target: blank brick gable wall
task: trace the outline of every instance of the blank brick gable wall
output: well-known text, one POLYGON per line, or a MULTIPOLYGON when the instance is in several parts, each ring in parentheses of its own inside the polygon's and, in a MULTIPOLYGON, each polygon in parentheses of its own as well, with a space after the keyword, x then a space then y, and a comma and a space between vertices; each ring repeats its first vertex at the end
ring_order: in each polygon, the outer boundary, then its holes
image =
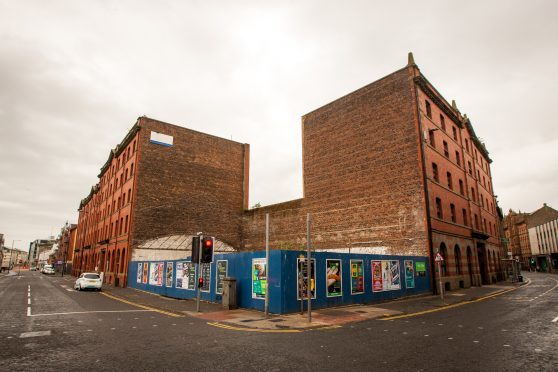
POLYGON ((302 122, 303 144, 304 198, 247 212, 243 229, 243 241, 245 249, 256 249, 264 246, 265 213, 271 213, 271 245, 273 249, 302 249, 305 242, 305 213, 310 212, 313 217, 312 239, 315 248, 384 247, 392 254, 411 255, 428 255, 424 192, 419 154, 419 140, 413 91, 414 87, 412 68, 404 68, 304 116, 302 122))
POLYGON ((412 69, 406 67, 304 116, 303 121, 304 186, 306 207, 315 215, 316 245, 325 247, 346 247, 347 242, 357 246, 384 246, 389 248, 391 254, 427 255, 424 193, 419 155, 419 144, 413 92, 414 87, 412 69))
POLYGON ((200 231, 215 236, 220 240, 232 246, 239 246, 242 214, 244 210, 247 178, 247 169, 248 145, 235 142, 143 117, 140 120, 139 158, 138 163, 133 228, 132 234, 134 247, 146 240, 161 236, 180 234, 188 234, 193 235, 200 231), (150 143, 150 135, 151 131, 173 136, 173 146, 167 147, 150 143))

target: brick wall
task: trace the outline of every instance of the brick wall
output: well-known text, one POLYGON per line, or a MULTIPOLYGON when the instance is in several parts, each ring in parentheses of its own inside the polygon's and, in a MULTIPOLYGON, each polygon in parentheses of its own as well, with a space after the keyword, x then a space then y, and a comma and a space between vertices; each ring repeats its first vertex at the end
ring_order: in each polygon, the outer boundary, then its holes
POLYGON ((132 226, 133 248, 147 240, 161 236, 183 234, 193 235, 201 231, 207 234, 216 236, 225 243, 235 246, 240 244, 242 214, 247 200, 246 196, 248 145, 235 142, 143 117, 140 121, 139 146, 137 184, 132 226), (173 137, 173 146, 167 147, 155 144, 149 142, 151 131, 162 133, 173 137))
POLYGON ((412 255, 427 255, 424 194, 419 156, 417 123, 414 115, 412 70, 405 68, 305 115, 302 120, 303 150, 304 198, 246 212, 243 234, 243 249, 257 249, 264 246, 265 236, 265 213, 270 213, 272 247, 278 249, 303 249, 306 242, 306 213, 312 213, 312 238, 314 248, 378 248, 391 254, 412 255))

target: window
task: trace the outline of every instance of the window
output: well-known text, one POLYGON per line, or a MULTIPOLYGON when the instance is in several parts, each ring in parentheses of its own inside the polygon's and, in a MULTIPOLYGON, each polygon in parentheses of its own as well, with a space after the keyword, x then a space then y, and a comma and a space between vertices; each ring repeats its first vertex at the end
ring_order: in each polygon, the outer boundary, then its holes
POLYGON ((470 152, 469 147, 469 143, 468 139, 465 139, 466 151, 469 153, 470 152))
POLYGON ((443 141, 443 143, 444 155, 448 158, 449 158, 449 154, 448 145, 446 141, 443 141))
POLYGON ((131 200, 131 189, 129 189, 128 192, 128 200, 127 198, 129 204, 131 200))
POLYGON ((456 221, 455 205, 454 204, 450 204, 451 220, 451 221, 455 223, 456 221))
POLYGON ((487 231, 487 227, 486 220, 484 217, 483 222, 483 231, 485 232, 487 231))
POLYGON ((436 205, 436 209, 437 217, 441 219, 443 218, 442 207, 441 199, 440 198, 436 198, 435 201, 436 205))
POLYGON ((480 172, 481 171, 477 170, 477 181, 478 179, 480 183, 480 172))
POLYGON ((468 222, 466 209, 462 209, 463 224, 466 226, 468 226, 468 222))
POLYGON ((134 141, 133 144, 133 151, 136 152, 136 141, 134 141))
POLYGON ((474 216, 475 228, 478 230, 479 229, 478 218, 477 214, 474 214, 474 216))
POLYGON ((455 126, 452 126, 453 136, 454 140, 457 141, 457 131, 455 126))
POLYGON ((464 184, 462 180, 460 178, 459 183, 459 187, 461 196, 462 195, 464 195, 464 184))
POLYGON ((468 161, 468 170, 470 175, 472 175, 472 166, 471 161, 468 161))
POLYGON ((134 169, 134 165, 132 162, 130 169, 130 176, 134 175, 133 174, 134 169))
POLYGON ((474 202, 476 202, 476 198, 475 191, 474 187, 471 187, 471 197, 474 202))
POLYGON ((428 131, 429 133, 429 137, 430 145, 435 148, 436 147, 435 145, 435 141, 434 130, 430 130, 428 131))
POLYGON ((456 267, 456 271, 458 275, 461 275, 462 273, 461 262, 461 258, 460 249, 458 245, 455 245, 454 250, 455 261, 456 267))
POLYGON ((122 235, 123 227, 124 223, 123 225, 123 216, 120 220, 120 226, 119 235, 122 235))
POLYGON ((436 163, 432 163, 432 165, 433 177, 436 182, 439 182, 439 177, 437 164, 436 163))
POLYGON ((446 131, 445 120, 444 116, 441 113, 440 115, 440 120, 441 128, 445 131, 446 131))
POLYGON ((125 226, 124 233, 127 233, 128 231, 128 216, 126 216, 125 219, 125 226))
POLYGON ((461 163, 460 155, 459 151, 456 151, 455 153, 456 159, 457 166, 458 164, 460 167, 461 163))
POLYGON ((432 115, 431 106, 429 101, 425 100, 426 110, 427 116, 431 119, 432 119, 432 115))
POLYGON ((127 181, 128 177, 128 169, 126 169, 125 174, 125 178, 127 181))
POLYGON ((449 187, 452 191, 453 189, 452 176, 450 172, 447 172, 447 177, 448 189, 449 187))
POLYGON ((482 177, 483 179, 483 184, 486 189, 486 182, 484 174, 482 177))

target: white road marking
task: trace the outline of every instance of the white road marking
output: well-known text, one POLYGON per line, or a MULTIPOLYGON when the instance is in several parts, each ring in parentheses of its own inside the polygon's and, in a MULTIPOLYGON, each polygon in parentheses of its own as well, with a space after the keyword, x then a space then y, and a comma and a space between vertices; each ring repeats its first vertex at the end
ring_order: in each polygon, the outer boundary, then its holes
POLYGON ((555 318, 551 321, 555 323, 558 322, 558 317, 555 318))
POLYGON ((31 316, 31 308, 29 305, 27 308, 27 316, 31 316))
POLYGON ((87 332, 92 332, 92 330, 90 329, 88 329, 87 332))
POLYGON ((449 337, 448 340, 453 340, 453 338, 451 337, 449 337))
POLYGON ((31 300, 32 299, 28 298, 28 305, 31 305, 31 300))
POLYGON ((136 329, 138 327, 134 326, 133 325, 132 329, 136 329))
MULTIPOLYGON (((39 314, 35 314, 31 316, 47 316, 66 315, 80 314, 101 313, 118 313, 139 312, 152 312, 156 310, 108 310, 106 311, 93 311, 71 312, 51 313, 39 314)), ((84 322, 80 320, 79 320, 78 322, 84 322)))
POLYGON ((117 328, 111 328, 111 330, 115 330, 117 328))
POLYGON ((535 352, 540 352, 543 350, 538 348, 537 348, 536 347, 535 352))
POLYGON ((41 331, 29 332, 21 333, 19 337, 20 338, 26 338, 44 336, 49 336, 51 335, 51 331, 49 330, 47 331, 41 331))
MULTIPOLYGON (((176 326, 176 324, 174 323, 171 325, 176 326)), ((369 327, 368 329, 370 329, 369 327)))
POLYGON ((423 336, 425 337, 429 337, 429 335, 427 334, 425 335, 423 336))
POLYGON ((153 327, 157 327, 156 323, 155 325, 154 323, 153 327))
POLYGON ((484 328, 482 327, 478 327, 478 329, 482 330, 484 328))
POLYGON ((28 297, 30 297, 30 293, 28 293, 28 297))
POLYGON ((10 339, 14 338, 11 336, 6 337, 9 339, 10 339))
POLYGON ((72 292, 73 292, 73 290, 69 288, 65 288, 67 291, 72 292))
POLYGON ((472 341, 475 343, 479 343, 480 342, 476 340, 472 341))

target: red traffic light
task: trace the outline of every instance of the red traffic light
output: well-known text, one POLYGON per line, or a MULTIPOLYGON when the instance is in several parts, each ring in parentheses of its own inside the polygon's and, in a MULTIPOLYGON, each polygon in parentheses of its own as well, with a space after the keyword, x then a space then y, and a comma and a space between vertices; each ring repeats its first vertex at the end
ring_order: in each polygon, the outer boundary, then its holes
POLYGON ((213 245, 213 240, 210 238, 206 239, 204 239, 204 244, 206 248, 211 248, 213 245))

